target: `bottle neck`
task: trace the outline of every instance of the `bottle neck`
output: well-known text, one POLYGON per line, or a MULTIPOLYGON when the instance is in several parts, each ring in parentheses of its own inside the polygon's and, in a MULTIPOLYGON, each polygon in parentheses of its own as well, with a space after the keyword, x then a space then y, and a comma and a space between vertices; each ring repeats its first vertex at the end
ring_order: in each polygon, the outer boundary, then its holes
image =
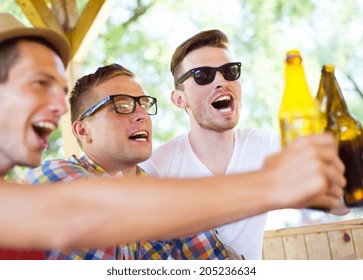
POLYGON ((320 107, 322 112, 328 114, 332 111, 333 107, 333 100, 336 98, 334 93, 335 89, 334 76, 334 72, 330 71, 328 71, 324 68, 323 68, 318 91, 317 98, 321 107, 320 107))
POLYGON ((336 115, 345 115, 349 114, 349 112, 340 88, 334 74, 334 70, 323 68, 317 98, 320 103, 321 111, 327 113, 332 112, 336 115))
POLYGON ((339 107, 342 112, 349 115, 348 107, 347 106, 343 96, 339 85, 335 77, 334 78, 334 87, 333 96, 332 96, 337 103, 339 107))
POLYGON ((291 65, 287 64, 285 67, 285 72, 286 82, 291 82, 293 83, 295 79, 301 80, 305 80, 305 76, 304 69, 301 64, 295 65, 291 65))
POLYGON ((286 98, 294 98, 295 100, 299 100, 307 98, 312 99, 310 91, 308 87, 304 71, 302 65, 286 65, 285 70, 285 92, 295 92, 295 94, 287 95, 283 96, 286 98))

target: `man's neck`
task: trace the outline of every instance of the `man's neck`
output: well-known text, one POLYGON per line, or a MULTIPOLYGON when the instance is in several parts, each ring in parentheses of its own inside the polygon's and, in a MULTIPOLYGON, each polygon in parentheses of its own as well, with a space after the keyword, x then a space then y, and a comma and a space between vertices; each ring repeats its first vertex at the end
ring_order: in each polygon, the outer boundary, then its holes
POLYGON ((121 164, 117 164, 113 163, 110 161, 103 161, 93 156, 86 153, 89 158, 95 163, 101 167, 108 174, 112 176, 121 176, 121 175, 125 177, 128 176, 136 176, 137 166, 136 164, 127 164, 129 163, 121 164))
POLYGON ((121 174, 125 177, 134 176, 136 176, 137 166, 135 165, 131 167, 126 167, 120 168, 118 172, 113 171, 113 174, 110 175, 112 175, 115 176, 113 175, 118 176, 116 175, 123 173, 121 174))
POLYGON ((231 158, 233 153, 234 145, 234 135, 233 130, 223 131, 225 132, 219 132, 198 128, 190 131, 189 136, 189 140, 192 148, 194 152, 201 162, 214 174, 224 174, 226 171, 231 158))
POLYGON ((10 169, 14 167, 14 165, 13 164, 9 164, 9 163, 6 159, 2 158, 1 157, 0 166, 0 177, 5 177, 5 176, 10 170, 10 169))

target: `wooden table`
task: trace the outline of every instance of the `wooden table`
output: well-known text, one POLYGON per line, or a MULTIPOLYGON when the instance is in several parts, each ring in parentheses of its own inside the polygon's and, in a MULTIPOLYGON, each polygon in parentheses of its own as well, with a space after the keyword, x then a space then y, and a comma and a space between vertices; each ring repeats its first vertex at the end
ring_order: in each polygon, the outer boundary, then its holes
POLYGON ((270 260, 327 260, 331 259, 335 260, 342 259, 363 259, 363 219, 356 219, 347 221, 330 223, 318 225, 265 231, 263 251, 263 259, 270 260))

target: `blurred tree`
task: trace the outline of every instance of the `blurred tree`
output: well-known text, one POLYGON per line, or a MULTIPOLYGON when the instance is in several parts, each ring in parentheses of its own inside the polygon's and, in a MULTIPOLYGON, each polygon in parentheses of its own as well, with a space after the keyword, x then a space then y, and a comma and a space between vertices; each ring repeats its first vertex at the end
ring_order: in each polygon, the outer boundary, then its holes
POLYGON ((333 63, 343 76, 341 83, 347 93, 346 97, 352 111, 362 120, 363 114, 361 109, 362 101, 348 93, 360 88, 352 73, 352 62, 356 58, 355 69, 361 60, 350 50, 362 43, 363 35, 353 36, 344 33, 344 26, 357 24, 360 20, 359 13, 363 7, 359 0, 351 1, 349 5, 343 5, 336 1, 304 1, 246 0, 225 0, 222 5, 218 0, 204 1, 181 0, 177 2, 153 1, 146 1, 125 2, 120 1, 112 13, 103 33, 96 44, 104 50, 100 52, 96 46, 86 63, 89 72, 99 65, 114 62, 119 62, 134 71, 149 94, 158 97, 160 110, 158 116, 153 117, 155 129, 154 136, 156 146, 176 135, 188 130, 188 120, 183 110, 178 110, 170 102, 170 93, 172 89, 172 78, 168 69, 170 58, 175 47, 188 37, 202 30, 214 28, 222 29, 230 36, 231 47, 235 57, 243 62, 242 80, 244 100, 240 126, 256 126, 264 129, 278 131, 276 115, 282 91, 283 81, 283 59, 287 50, 291 48, 299 48, 303 54, 305 66, 313 94, 317 89, 321 66, 325 63, 333 63), (328 7, 339 12, 324 14, 328 7), (331 33, 329 40, 323 38, 321 29, 324 34, 331 33), (357 86, 353 88, 353 83, 347 81, 350 76, 357 86), (318 25, 325 28, 314 28, 318 25))

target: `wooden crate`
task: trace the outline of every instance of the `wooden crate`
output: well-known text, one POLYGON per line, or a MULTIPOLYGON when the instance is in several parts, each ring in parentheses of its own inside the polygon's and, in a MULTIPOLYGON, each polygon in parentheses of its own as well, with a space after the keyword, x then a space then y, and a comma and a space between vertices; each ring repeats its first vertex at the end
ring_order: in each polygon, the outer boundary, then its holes
POLYGON ((363 218, 354 220, 317 225, 266 231, 264 236, 263 255, 263 259, 270 260, 305 260, 309 259, 314 260, 363 259, 363 218))

